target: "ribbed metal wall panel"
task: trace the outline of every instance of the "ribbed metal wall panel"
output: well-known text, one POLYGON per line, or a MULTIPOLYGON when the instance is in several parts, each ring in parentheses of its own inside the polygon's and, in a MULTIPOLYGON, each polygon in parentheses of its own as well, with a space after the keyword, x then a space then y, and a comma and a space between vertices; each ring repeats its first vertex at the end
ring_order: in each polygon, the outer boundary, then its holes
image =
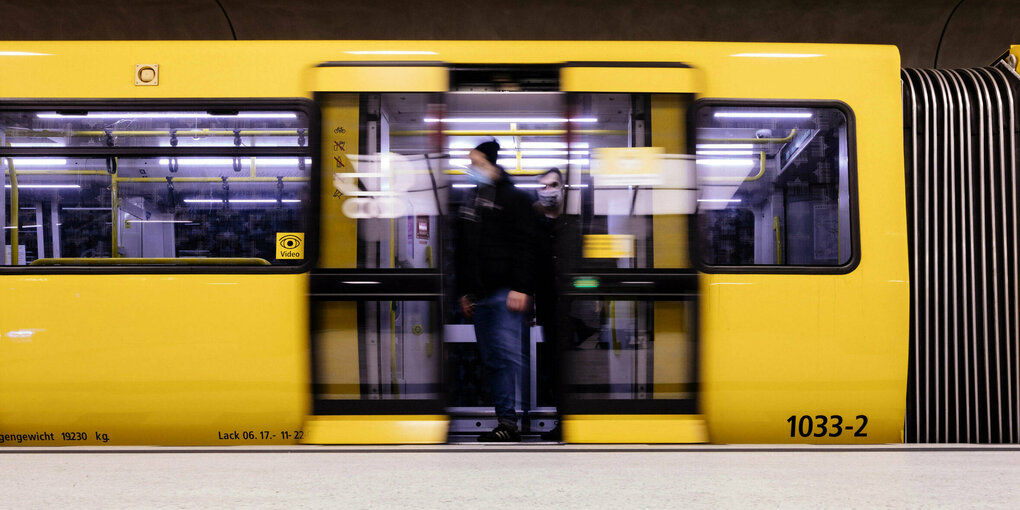
POLYGON ((903 69, 903 76, 907 206, 911 264, 911 358, 905 436, 906 442, 1017 443, 1020 439, 1020 314, 1018 310, 1018 219, 1017 142, 1017 93, 1020 77, 1004 63, 993 67, 970 69, 903 69))

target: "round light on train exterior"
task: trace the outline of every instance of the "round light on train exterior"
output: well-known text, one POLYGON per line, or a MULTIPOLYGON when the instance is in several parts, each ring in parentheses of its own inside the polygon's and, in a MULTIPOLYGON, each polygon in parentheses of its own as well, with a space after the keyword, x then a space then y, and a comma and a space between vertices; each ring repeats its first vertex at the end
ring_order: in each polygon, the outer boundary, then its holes
POLYGON ((135 84, 139 86, 153 86, 158 85, 158 64, 139 64, 135 66, 135 84))

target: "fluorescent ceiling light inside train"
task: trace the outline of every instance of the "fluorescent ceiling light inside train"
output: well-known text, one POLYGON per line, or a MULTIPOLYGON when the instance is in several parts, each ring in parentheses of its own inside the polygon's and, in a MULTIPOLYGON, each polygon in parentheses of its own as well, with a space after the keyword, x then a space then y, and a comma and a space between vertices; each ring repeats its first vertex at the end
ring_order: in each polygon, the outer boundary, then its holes
POLYGON ((459 118, 454 117, 441 119, 435 118, 424 118, 425 123, 436 123, 441 122, 445 124, 448 123, 520 123, 524 124, 535 123, 564 123, 568 122, 579 123, 593 123, 597 122, 597 118, 577 118, 571 119, 547 117, 523 117, 519 118, 507 117, 490 117, 468 118, 459 118))
POLYGON ((698 199, 697 202, 708 203, 740 203, 742 199, 698 199))
MULTIPOLYGON (((277 199, 229 199, 229 203, 277 203, 277 199)), ((184 203, 222 203, 223 199, 184 199, 184 203)), ((286 203, 300 203, 301 201, 297 199, 283 199, 279 202, 286 203)))
MULTIPOLYGON (((568 165, 567 159, 548 158, 521 158, 522 165, 535 166, 547 166, 568 165)), ((514 159, 498 159, 497 164, 504 167, 511 167, 516 166, 518 160, 514 159)), ((463 158, 461 159, 451 159, 450 162, 453 165, 466 166, 471 164, 469 159, 463 158)), ((573 159, 569 160, 569 164, 586 165, 590 163, 590 159, 573 159)))
POLYGON ((86 118, 95 119, 219 119, 227 118, 262 119, 297 119, 297 113, 277 113, 259 112, 241 113, 234 115, 215 115, 207 113, 193 112, 186 113, 168 112, 131 112, 109 113, 87 113, 86 115, 62 114, 55 113, 40 113, 36 116, 41 119, 82 119, 86 118))
POLYGON ((345 51, 346 54, 359 55, 437 55, 438 53, 434 51, 410 50, 360 50, 356 51, 345 51))
POLYGON ((812 113, 808 112, 741 112, 716 112, 714 115, 715 118, 762 118, 775 119, 798 118, 812 118, 812 113))
POLYGON ((62 166, 66 165, 67 161, 66 159, 56 158, 12 158, 15 166, 62 166))
MULTIPOLYGON (((19 184, 17 189, 79 189, 82 187, 77 184, 19 184)), ((12 186, 8 183, 4 188, 11 188, 12 186)))
POLYGON ((11 148, 26 147, 53 146, 63 147, 65 144, 61 142, 54 141, 49 139, 40 139, 42 140, 31 142, 10 142, 9 144, 11 148))
POLYGON ((697 144, 697 149, 749 149, 753 148, 753 144, 747 143, 746 144, 742 143, 729 144, 725 143, 706 143, 704 144, 697 144))
MULTIPOLYGON (((523 149, 519 151, 523 157, 534 156, 567 156, 569 151, 563 150, 533 150, 523 149)), ((450 150, 449 153, 452 156, 467 156, 470 152, 470 150, 460 149, 462 150, 450 150)), ((512 149, 510 150, 500 150, 499 152, 500 156, 515 156, 519 152, 512 149)), ((570 151, 570 155, 588 155, 590 151, 584 150, 580 150, 576 151, 570 151)), ((749 150, 747 154, 751 154, 749 150)))
POLYGON ((739 53, 731 55, 731 57, 762 58, 811 58, 824 56, 824 54, 796 53, 739 53))
POLYGON ((192 223, 192 220, 129 220, 130 223, 179 223, 183 224, 192 223))
MULTIPOLYGON (((519 145, 521 149, 565 149, 569 146, 566 142, 521 142, 519 145)), ((472 149, 479 144, 465 141, 455 141, 450 143, 449 149, 472 149)), ((574 143, 569 145, 570 149, 589 149, 589 144, 584 142, 574 143)), ((747 148, 752 147, 748 144, 747 148)))

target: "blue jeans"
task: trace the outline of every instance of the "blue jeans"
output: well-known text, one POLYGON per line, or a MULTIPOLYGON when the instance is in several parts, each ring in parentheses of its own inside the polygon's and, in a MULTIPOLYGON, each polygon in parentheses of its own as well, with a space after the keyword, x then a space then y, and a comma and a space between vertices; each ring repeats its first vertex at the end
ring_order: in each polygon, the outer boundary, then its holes
POLYGON ((517 415, 516 410, 517 404, 516 392, 522 373, 522 349, 524 342, 523 334, 525 317, 525 313, 510 311, 505 304, 510 289, 501 289, 486 296, 475 303, 473 320, 476 339, 482 361, 485 367, 497 417, 500 423, 517 424, 517 415))

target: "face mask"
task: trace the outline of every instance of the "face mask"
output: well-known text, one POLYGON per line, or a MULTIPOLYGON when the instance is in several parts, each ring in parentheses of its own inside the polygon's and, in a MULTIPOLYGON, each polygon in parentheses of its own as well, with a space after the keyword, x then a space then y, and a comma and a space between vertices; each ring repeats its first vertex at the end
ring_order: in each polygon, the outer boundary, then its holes
POLYGON ((469 165, 466 169, 466 174, 479 185, 492 185, 493 183, 492 179, 479 168, 474 165, 469 165))
POLYGON ((558 206, 562 199, 562 194, 560 190, 540 190, 537 192, 540 205, 546 208, 553 208, 558 206))

